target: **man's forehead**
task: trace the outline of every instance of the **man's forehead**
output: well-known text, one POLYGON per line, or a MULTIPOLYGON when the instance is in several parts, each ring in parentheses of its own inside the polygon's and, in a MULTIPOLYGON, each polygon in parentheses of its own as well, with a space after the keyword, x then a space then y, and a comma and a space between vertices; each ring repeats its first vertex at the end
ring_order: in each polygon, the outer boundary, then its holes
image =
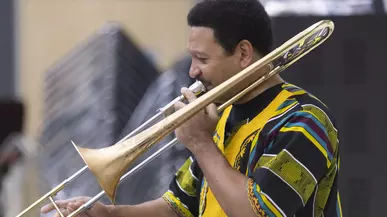
POLYGON ((192 42, 187 44, 187 49, 190 53, 200 55, 206 55, 208 50, 209 50, 209 47, 204 44, 200 43, 201 42, 195 43, 197 42, 192 42))
POLYGON ((216 46, 216 43, 212 29, 204 27, 192 27, 190 30, 188 41, 187 48, 190 52, 199 53, 203 53, 205 54, 207 50, 213 48, 211 47, 216 46))
POLYGON ((191 39, 195 39, 197 38, 202 39, 213 40, 214 38, 214 34, 213 29, 206 27, 191 27, 190 30, 190 37, 191 39))

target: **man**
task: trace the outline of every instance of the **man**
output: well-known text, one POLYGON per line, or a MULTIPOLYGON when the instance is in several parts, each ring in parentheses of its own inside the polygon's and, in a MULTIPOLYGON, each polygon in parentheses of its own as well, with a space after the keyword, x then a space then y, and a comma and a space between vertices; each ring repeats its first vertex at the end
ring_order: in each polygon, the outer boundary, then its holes
MULTIPOLYGON (((339 155, 338 132, 331 114, 327 107, 315 97, 298 87, 287 83, 278 75, 272 78, 228 108, 219 117, 213 104, 189 120, 175 131, 177 137, 193 154, 180 168, 170 185, 170 190, 160 198, 146 203, 130 206, 106 206, 98 202, 81 216, 93 217, 118 216, 122 217, 171 216, 197 216, 208 217, 221 216, 238 217, 295 216, 300 217, 323 216, 341 216, 341 208, 338 190, 338 175, 339 155)), ((188 50, 192 56, 192 64, 189 72, 191 77, 199 79, 210 89, 220 84, 270 52, 272 44, 272 32, 269 17, 260 3, 255 0, 207 0, 197 4, 189 13, 188 20, 190 31, 188 42, 188 50)), ((72 211, 89 199, 82 197, 56 202, 65 213, 72 211)), ((191 103, 196 97, 184 87, 181 91, 191 103)), ((230 95, 240 90, 236 88, 218 101, 220 103, 228 99, 230 95)), ((42 208, 43 213, 53 210, 52 204, 42 208)), ((176 103, 176 109, 183 107, 184 103, 176 103)))

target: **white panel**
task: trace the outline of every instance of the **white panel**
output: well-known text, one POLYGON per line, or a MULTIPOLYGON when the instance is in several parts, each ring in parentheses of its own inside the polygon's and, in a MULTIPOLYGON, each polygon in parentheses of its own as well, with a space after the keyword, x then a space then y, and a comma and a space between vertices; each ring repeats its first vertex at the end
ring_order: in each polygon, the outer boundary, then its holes
POLYGON ((373 13, 372 4, 373 4, 372 0, 261 0, 269 14, 273 16, 278 16, 287 14, 300 15, 351 15, 366 14, 373 13))

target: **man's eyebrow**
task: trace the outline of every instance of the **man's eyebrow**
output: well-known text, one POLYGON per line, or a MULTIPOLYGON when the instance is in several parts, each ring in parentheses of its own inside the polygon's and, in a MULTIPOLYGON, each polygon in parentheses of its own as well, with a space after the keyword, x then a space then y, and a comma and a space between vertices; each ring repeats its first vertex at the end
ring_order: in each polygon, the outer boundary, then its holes
POLYGON ((200 51, 194 50, 190 50, 188 51, 192 54, 200 55, 207 56, 209 55, 205 53, 200 51))

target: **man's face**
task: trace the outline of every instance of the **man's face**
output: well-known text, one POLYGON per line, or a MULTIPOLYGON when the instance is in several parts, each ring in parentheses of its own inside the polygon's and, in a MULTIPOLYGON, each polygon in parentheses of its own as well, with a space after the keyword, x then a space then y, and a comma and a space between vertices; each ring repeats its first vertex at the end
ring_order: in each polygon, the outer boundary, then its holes
MULTIPOLYGON (((192 61, 189 74, 191 77, 201 81, 206 87, 209 90, 223 82, 242 70, 240 63, 240 59, 237 54, 229 55, 225 51, 216 40, 212 29, 203 27, 192 27, 190 30, 187 48, 192 57, 192 61)), ((220 103, 226 99, 220 99, 220 103)))

